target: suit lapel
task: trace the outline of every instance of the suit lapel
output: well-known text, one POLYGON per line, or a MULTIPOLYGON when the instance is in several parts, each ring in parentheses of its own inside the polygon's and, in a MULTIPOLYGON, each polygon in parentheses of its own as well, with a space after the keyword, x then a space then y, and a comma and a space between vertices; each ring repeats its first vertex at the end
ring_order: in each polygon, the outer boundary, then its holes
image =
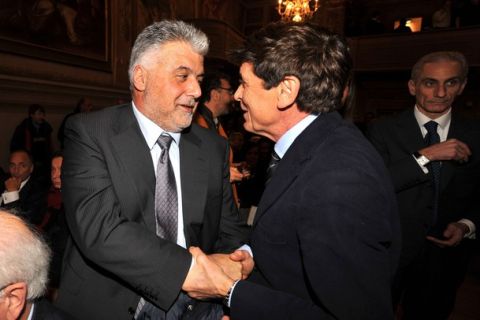
POLYGON ((412 153, 421 149, 425 147, 425 142, 420 128, 416 119, 414 115, 413 109, 410 109, 400 114, 397 123, 397 127, 396 131, 400 139, 406 147, 408 153, 412 153))
MULTIPOLYGON (((455 138, 463 142, 468 141, 467 136, 468 138, 468 130, 466 125, 461 122, 463 121, 452 113, 452 117, 448 134, 447 139, 455 138)), ((463 165, 456 161, 452 160, 450 161, 443 161, 442 164, 440 185, 440 189, 443 190, 447 186, 449 182, 452 178, 454 174, 456 167, 463 165)))
POLYGON ((323 137, 327 136, 329 131, 340 124, 341 117, 335 111, 334 113, 322 114, 313 122, 297 137, 284 156, 278 165, 273 176, 265 190, 259 204, 254 223, 255 226, 261 218, 268 213, 270 208, 289 188, 295 181, 298 176, 311 158, 311 154, 318 145, 322 143, 323 137))
POLYGON ((131 187, 135 190, 136 196, 131 198, 136 200, 135 204, 138 208, 138 212, 142 212, 143 219, 147 227, 154 233, 156 232, 155 228, 154 206, 155 178, 152 160, 149 150, 132 110, 130 105, 129 107, 124 108, 118 119, 118 123, 117 134, 112 137, 111 142, 113 147, 118 155, 116 159, 125 168, 124 172, 128 175, 131 182, 131 187))
MULTIPOLYGON (((201 150, 201 145, 202 141, 194 134, 191 128, 182 134, 180 142, 180 169, 181 177, 182 199, 184 225, 184 229, 188 231, 188 226, 194 221, 201 221, 207 195, 208 177, 208 162, 201 150)), ((191 243, 189 234, 185 232, 187 246, 191 243)))

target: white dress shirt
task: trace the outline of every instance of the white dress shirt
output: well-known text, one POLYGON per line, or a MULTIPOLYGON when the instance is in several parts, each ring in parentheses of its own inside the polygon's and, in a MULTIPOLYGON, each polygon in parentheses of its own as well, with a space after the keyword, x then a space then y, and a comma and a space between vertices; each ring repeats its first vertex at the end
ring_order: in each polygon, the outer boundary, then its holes
POLYGON ((156 175, 156 171, 158 163, 162 150, 157 141, 160 135, 165 132, 169 134, 173 139, 169 149, 169 158, 172 165, 175 177, 178 200, 178 214, 177 237, 177 244, 185 248, 186 248, 186 240, 184 230, 182 199, 182 192, 180 174, 180 160, 179 145, 181 137, 181 133, 174 133, 168 132, 161 128, 156 124, 140 112, 132 101, 133 111, 138 122, 142 133, 149 148, 154 168, 153 174, 156 175))
POLYGON ((19 191, 23 188, 30 178, 30 175, 27 179, 21 182, 19 190, 11 191, 5 191, 0 199, 0 205, 4 204, 6 204, 19 200, 20 198, 19 191))

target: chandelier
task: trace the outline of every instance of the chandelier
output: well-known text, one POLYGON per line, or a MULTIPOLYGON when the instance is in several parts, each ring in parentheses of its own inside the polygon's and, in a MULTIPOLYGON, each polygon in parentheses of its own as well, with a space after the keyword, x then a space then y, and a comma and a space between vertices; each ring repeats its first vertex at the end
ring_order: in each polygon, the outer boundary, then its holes
POLYGON ((310 2, 312 1, 306 0, 278 0, 278 6, 277 10, 283 21, 288 21, 301 22, 312 17, 313 14, 317 11, 318 7, 318 0, 315 0, 314 8, 310 8, 310 2))

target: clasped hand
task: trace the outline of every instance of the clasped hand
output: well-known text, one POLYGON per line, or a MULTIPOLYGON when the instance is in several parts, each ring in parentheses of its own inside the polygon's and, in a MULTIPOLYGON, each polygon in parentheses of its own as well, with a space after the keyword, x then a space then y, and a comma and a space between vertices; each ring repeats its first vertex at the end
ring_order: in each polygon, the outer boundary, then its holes
POLYGON ((253 269, 254 264, 253 259, 247 251, 241 250, 237 250, 230 254, 218 254, 206 255, 202 250, 197 247, 190 247, 189 250, 195 260, 194 264, 187 275, 181 290, 186 291, 189 296, 199 299, 225 297, 235 280, 246 279, 253 269))

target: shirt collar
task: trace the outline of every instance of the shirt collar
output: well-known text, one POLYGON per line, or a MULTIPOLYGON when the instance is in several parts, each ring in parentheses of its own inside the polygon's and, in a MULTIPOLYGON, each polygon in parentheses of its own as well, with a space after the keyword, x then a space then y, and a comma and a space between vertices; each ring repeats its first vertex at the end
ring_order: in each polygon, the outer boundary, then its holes
POLYGON ((179 145, 181 134, 177 132, 173 133, 165 130, 160 127, 148 118, 142 113, 138 110, 133 101, 132 102, 132 107, 135 117, 139 124, 142 133, 145 139, 150 150, 155 146, 160 135, 165 132, 169 134, 173 138, 177 145, 179 145))
POLYGON ((414 114, 419 126, 422 127, 428 122, 433 120, 438 123, 439 126, 443 129, 447 127, 451 120, 451 108, 449 109, 447 113, 435 119, 431 119, 419 111, 418 107, 419 106, 415 105, 414 112, 414 114))
POLYGON ((307 127, 319 116, 317 115, 309 114, 304 118, 296 124, 285 133, 281 137, 277 142, 274 147, 275 151, 280 158, 284 158, 283 157, 291 145, 295 140, 305 129, 307 127))

